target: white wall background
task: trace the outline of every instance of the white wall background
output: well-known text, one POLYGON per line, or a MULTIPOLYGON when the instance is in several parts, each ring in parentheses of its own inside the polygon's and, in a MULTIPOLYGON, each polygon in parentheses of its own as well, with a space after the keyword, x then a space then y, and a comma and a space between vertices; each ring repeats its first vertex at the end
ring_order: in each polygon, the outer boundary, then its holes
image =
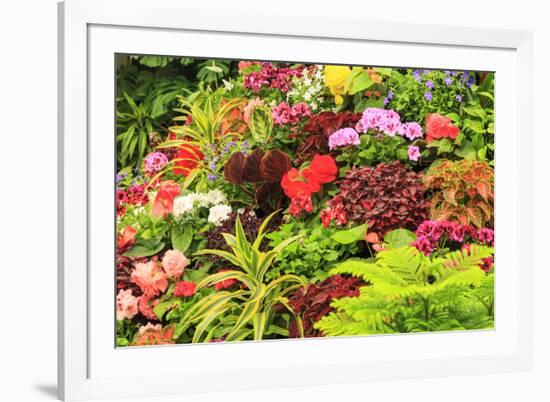
MULTIPOLYGON (((0 169, 0 299, 3 308, 0 317, 0 400, 33 402, 55 399, 56 367, 56 65, 56 0, 18 0, 0 5, 0 169)), ((434 379, 232 393, 221 395, 200 395, 178 401, 318 401, 376 400, 439 401, 546 401, 550 399, 548 388, 550 377, 550 304, 548 294, 550 283, 550 265, 547 257, 550 240, 547 229, 550 225, 549 212, 550 132, 548 128, 550 85, 550 26, 544 1, 531 0, 515 1, 443 0, 341 1, 261 1, 209 1, 214 9, 268 10, 282 14, 291 13, 328 17, 361 17, 367 19, 533 30, 534 34, 534 65, 535 197, 535 285, 534 289, 535 345, 535 364, 533 372, 507 375, 434 379)), ((156 398, 160 402, 169 400, 156 398)))

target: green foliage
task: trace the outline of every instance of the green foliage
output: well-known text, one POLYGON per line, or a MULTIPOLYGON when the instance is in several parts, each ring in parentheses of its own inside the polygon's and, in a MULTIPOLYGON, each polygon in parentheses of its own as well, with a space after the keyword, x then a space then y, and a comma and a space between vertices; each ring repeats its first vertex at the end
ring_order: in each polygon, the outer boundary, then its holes
POLYGON ((367 232, 368 224, 364 224, 345 230, 341 230, 334 233, 329 237, 338 243, 346 245, 354 243, 358 241, 364 240, 367 232))
POLYGON ((223 146, 228 141, 239 137, 239 133, 229 132, 220 135, 221 125, 231 111, 243 104, 243 100, 239 98, 228 100, 224 100, 222 91, 212 91, 203 88, 191 97, 178 97, 181 107, 176 110, 184 115, 174 120, 181 120, 186 119, 189 114, 193 119, 193 125, 180 125, 170 127, 170 130, 180 137, 190 138, 187 140, 178 140, 170 141, 168 145, 172 147, 184 144, 192 144, 197 146, 201 149, 223 146))
POLYGON ((414 232, 404 229, 399 228, 386 233, 384 236, 384 248, 397 248, 401 247, 410 246, 413 241, 416 240, 416 235, 414 232))
POLYGON ((267 107, 263 106, 264 107, 254 107, 251 112, 250 117, 249 128, 252 135, 257 144, 264 144, 268 142, 270 138, 273 127, 273 122, 272 118, 271 109, 267 107))
MULTIPOLYGON (((272 281, 267 281, 266 276, 275 260, 284 248, 296 241, 300 236, 289 237, 275 247, 265 252, 260 251, 260 246, 266 235, 265 229, 276 211, 264 220, 254 241, 250 242, 246 237, 239 217, 236 218, 235 235, 224 233, 224 237, 232 252, 204 249, 195 253, 196 256, 207 255, 214 255, 222 258, 240 269, 223 271, 208 276, 198 283, 197 289, 203 289, 224 281, 235 280, 242 284, 242 288, 234 291, 219 291, 202 298, 189 309, 176 326, 176 336, 186 331, 191 324, 196 324, 192 342, 198 342, 210 339, 216 334, 228 341, 233 341, 251 338, 255 340, 263 339, 267 334, 277 332, 286 333, 284 328, 275 329, 275 305, 283 306, 289 313, 295 314, 288 304, 287 294, 306 284, 304 280, 295 275, 283 275, 272 281)), ((295 318, 301 327, 300 317, 295 318)))
POLYGON ((361 277, 369 284, 362 288, 360 296, 355 298, 342 298, 331 304, 336 310, 318 322, 315 327, 330 336, 341 335, 363 335, 385 333, 452 330, 493 327, 493 308, 494 298, 492 284, 494 280, 493 273, 486 274, 479 266, 483 263, 483 259, 493 255, 493 249, 485 246, 472 245, 470 251, 457 251, 449 253, 443 257, 427 257, 413 247, 398 247, 378 253, 375 260, 348 259, 331 270, 331 274, 346 274, 361 277))
POLYGON ((139 232, 139 237, 143 239, 162 239, 167 237, 170 229, 170 223, 166 220, 161 219, 152 216, 150 212, 151 208, 150 206, 140 207, 129 205, 126 213, 121 219, 117 226, 120 230, 127 226, 131 226, 139 232))
POLYGON ((408 147, 411 143, 401 136, 385 136, 378 137, 369 133, 360 135, 360 144, 353 147, 346 147, 341 149, 341 153, 335 159, 340 162, 346 162, 343 169, 347 170, 353 166, 373 166, 380 163, 388 163, 399 160, 405 164, 412 164, 408 157, 408 147))
POLYGON ((461 131, 459 135, 455 141, 445 139, 431 142, 422 156, 433 159, 438 156, 443 156, 449 159, 456 159, 461 158, 481 161, 486 160, 492 165, 494 156, 494 73, 462 73, 458 74, 434 70, 418 71, 417 78, 408 70, 404 73, 394 69, 388 86, 394 92, 394 97, 387 106, 399 112, 403 121, 416 121, 423 125, 428 114, 435 113, 448 116, 461 131), (434 84, 434 88, 430 89, 425 85, 429 80, 434 84), (431 100, 426 99, 426 91, 433 95, 431 100))
POLYGON ((269 272, 268 277, 273 278, 283 274, 295 274, 310 278, 314 281, 320 281, 326 278, 331 267, 339 261, 359 253, 362 249, 358 241, 363 240, 366 226, 362 225, 352 229, 340 231, 332 228, 326 228, 319 223, 310 225, 295 222, 282 225, 278 231, 268 234, 267 238, 271 240, 270 246, 274 247, 284 242, 287 238, 297 235, 302 236, 298 241, 283 248, 279 257, 277 266, 269 272), (340 239, 339 243, 333 236, 340 239))
POLYGON ((148 239, 144 239, 138 240, 134 246, 123 254, 124 256, 129 257, 147 257, 152 256, 158 253, 163 249, 165 245, 161 239, 155 238, 148 239))
POLYGON ((130 165, 137 167, 146 153, 150 150, 150 142, 154 139, 156 131, 162 130, 172 117, 171 109, 176 105, 176 97, 184 92, 190 85, 188 80, 173 64, 169 64, 167 58, 150 56, 144 59, 122 59, 122 63, 117 72, 117 125, 118 163, 122 166, 130 165), (161 68, 149 69, 144 66, 159 64, 161 68))

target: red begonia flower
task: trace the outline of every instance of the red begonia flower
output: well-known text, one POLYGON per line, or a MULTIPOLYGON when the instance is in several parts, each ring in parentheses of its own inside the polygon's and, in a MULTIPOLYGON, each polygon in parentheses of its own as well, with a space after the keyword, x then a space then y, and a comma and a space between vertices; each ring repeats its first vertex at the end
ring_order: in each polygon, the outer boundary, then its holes
POLYGON ((450 118, 448 117, 437 114, 428 114, 426 121, 426 140, 428 144, 432 141, 437 139, 448 138, 455 140, 459 132, 459 128, 453 125, 450 118))

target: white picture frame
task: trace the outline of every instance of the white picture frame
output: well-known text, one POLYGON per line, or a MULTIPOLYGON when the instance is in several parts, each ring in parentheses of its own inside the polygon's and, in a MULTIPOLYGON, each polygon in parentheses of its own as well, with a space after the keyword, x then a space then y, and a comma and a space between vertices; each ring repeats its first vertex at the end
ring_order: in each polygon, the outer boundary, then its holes
POLYGON ((530 32, 351 20, 324 20, 298 15, 286 16, 237 13, 218 15, 204 4, 189 8, 177 0, 69 0, 59 4, 59 297, 58 390, 60 399, 73 400, 102 398, 162 396, 171 394, 378 380, 530 370, 532 362, 531 277, 532 273, 531 158, 532 37, 530 32), (327 339, 211 345, 180 345, 168 347, 115 350, 111 328, 114 298, 101 302, 97 295, 112 293, 107 271, 95 268, 102 259, 113 258, 108 246, 113 223, 101 219, 112 200, 112 187, 102 187, 102 179, 112 178, 112 164, 103 163, 112 151, 113 75, 114 52, 141 53, 284 60, 362 64, 356 50, 377 50, 369 63, 383 65, 411 65, 423 54, 425 67, 487 69, 493 65, 497 71, 495 125, 503 140, 497 140, 496 205, 497 248, 495 258, 499 265, 497 284, 497 318, 495 331, 327 339), (181 358, 192 363, 185 373, 165 362, 181 358), (284 356, 294 356, 299 363, 285 365, 284 356), (135 363, 149 360, 154 363, 146 370, 135 363), (421 351, 425 345, 433 345, 433 354, 421 351), (518 249, 522 250, 521 267, 516 257, 518 249), (401 50, 390 56, 389 48, 401 50), (445 352, 453 344, 454 353, 445 352), (349 350, 359 351, 350 357, 349 350), (198 42, 202 49, 192 48, 198 42))

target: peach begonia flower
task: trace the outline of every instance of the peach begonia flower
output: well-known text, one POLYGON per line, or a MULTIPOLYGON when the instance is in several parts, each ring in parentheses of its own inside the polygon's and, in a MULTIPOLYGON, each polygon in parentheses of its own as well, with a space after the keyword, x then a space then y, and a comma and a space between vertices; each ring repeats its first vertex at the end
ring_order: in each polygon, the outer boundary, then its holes
POLYGON ((122 288, 118 293, 116 300, 116 320, 132 319, 138 312, 138 298, 132 295, 131 289, 123 290, 122 288))
POLYGON ((138 298, 138 308, 140 313, 145 317, 152 320, 157 320, 160 318, 154 313, 154 308, 159 302, 158 298, 152 300, 152 296, 145 294, 138 298))
POLYGON ((132 345, 137 346, 154 345, 171 344, 175 343, 173 339, 174 335, 174 326, 163 328, 161 324, 154 325, 150 323, 146 325, 139 328, 136 338, 132 345))
POLYGON ((162 293, 166 290, 168 283, 166 275, 158 265, 153 260, 146 263, 135 263, 135 269, 131 275, 132 281, 138 285, 145 295, 153 296, 162 293))
POLYGON ((169 250, 166 251, 162 260, 162 265, 166 274, 170 277, 175 278, 180 277, 183 273, 185 268, 189 265, 190 261, 181 251, 177 250, 169 250))

